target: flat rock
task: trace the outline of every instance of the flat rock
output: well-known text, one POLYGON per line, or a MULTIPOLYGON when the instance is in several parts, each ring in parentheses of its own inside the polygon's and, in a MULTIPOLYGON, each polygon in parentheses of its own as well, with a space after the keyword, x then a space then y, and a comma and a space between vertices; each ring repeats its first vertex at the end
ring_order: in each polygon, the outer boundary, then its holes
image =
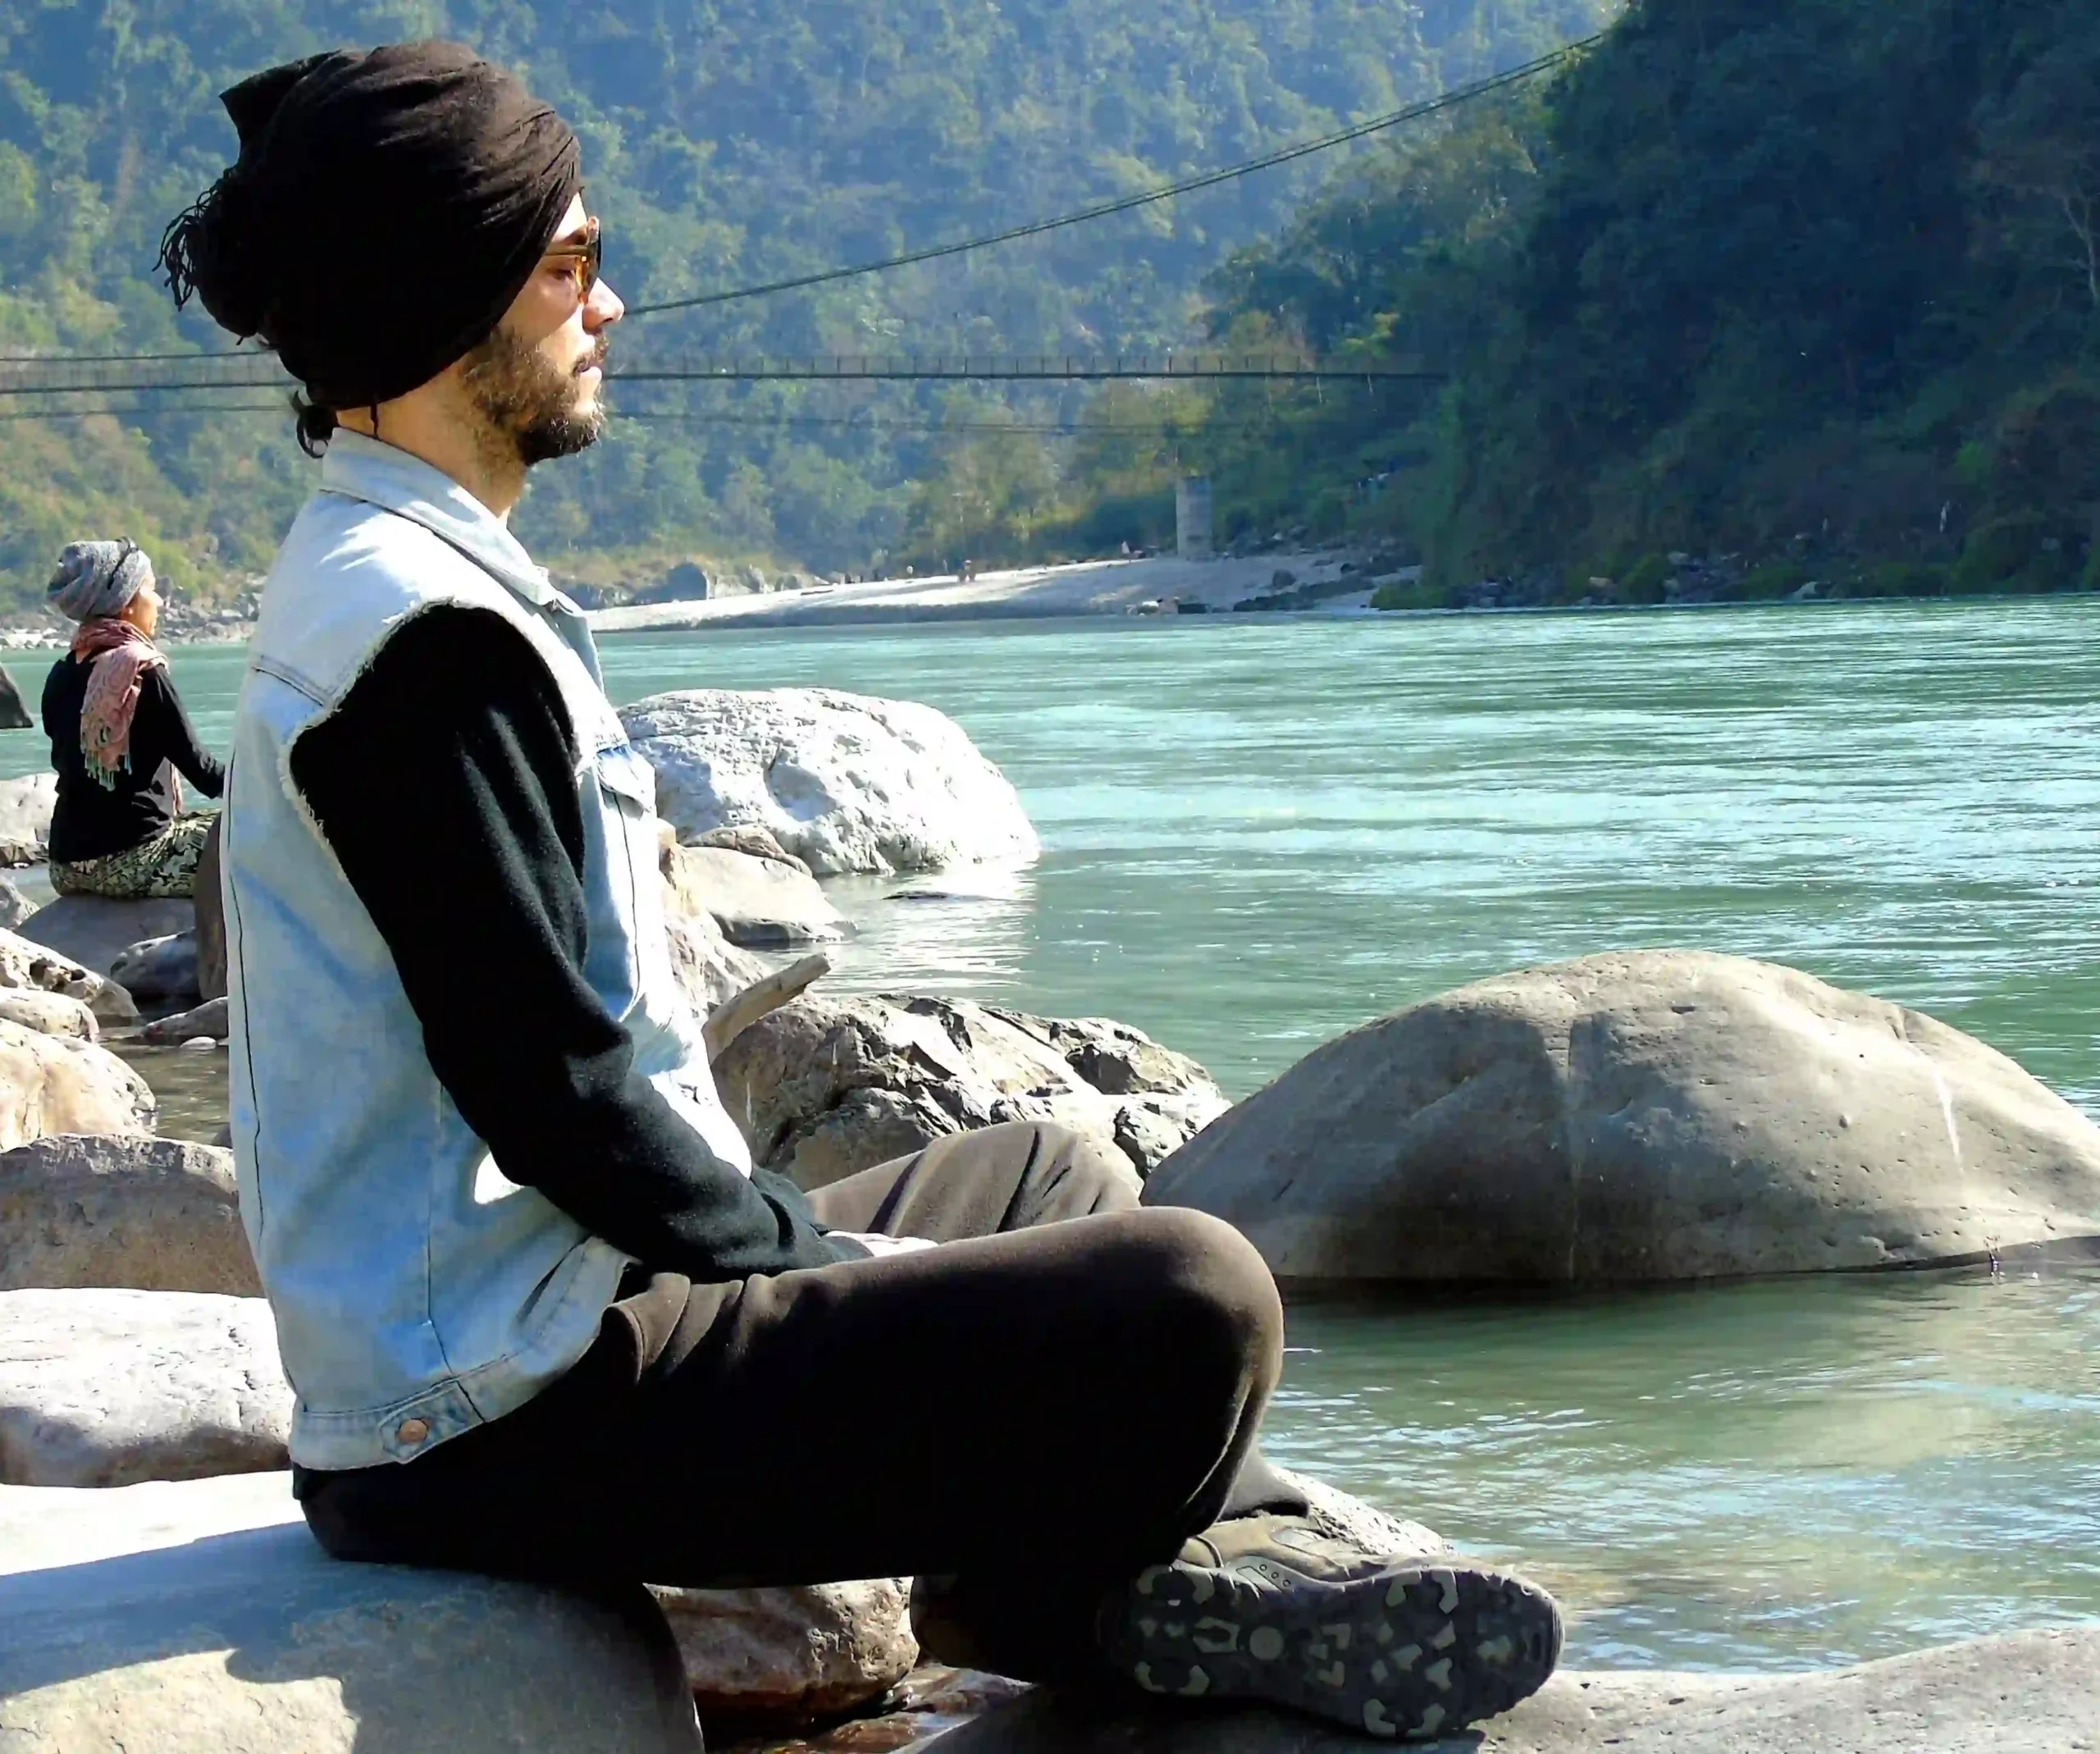
POLYGON ((1276 1466, 1272 1471, 1304 1494, 1308 1502, 1308 1519, 1322 1533, 1351 1541, 1369 1551, 1390 1557, 1427 1558, 1449 1551, 1449 1543, 1436 1532, 1412 1520, 1395 1517, 1321 1480, 1276 1466))
POLYGON ((32 989, 0 988, 0 1019, 37 1032, 93 1042, 99 1039, 99 1025, 93 1012, 83 1001, 62 993, 32 989))
POLYGON ((690 844, 696 847, 724 848, 787 865, 807 875, 813 875, 806 861, 785 850, 769 830, 756 824, 745 824, 709 830, 695 836, 690 844))
POLYGON ((1099 1020, 1043 1020, 960 1001, 891 996, 833 1000, 806 996, 748 1026, 714 1062, 717 1084, 760 1164, 786 1173, 810 1189, 919 1149, 936 1138, 1007 1121, 1054 1121, 1121 1153, 1140 1176, 1226 1107, 1203 1068, 1126 1026, 1099 1020), (1080 1064, 1092 1065, 1114 1088, 1106 1090, 1081 1074, 1080 1064))
POLYGON ((819 877, 853 873, 885 875, 981 861, 1025 861, 1037 856, 1039 844, 1013 788, 953 721, 929 706, 818 688, 763 691, 692 690, 655 696, 628 707, 621 715, 632 740, 657 772, 659 807, 687 843, 714 829, 760 827, 819 877))
POLYGON ((223 1041, 230 1036, 230 1002, 226 996, 207 1000, 188 1010, 156 1020, 139 1031, 139 1039, 152 1045, 178 1044, 199 1038, 223 1041))
POLYGON ((139 1012, 129 993, 103 974, 90 971, 68 955, 10 931, 0 930, 0 989, 55 992, 82 1000, 103 1022, 135 1022, 139 1012))
POLYGON ((233 1159, 226 1150, 167 1139, 66 1135, 46 1137, 0 1153, 0 1291, 99 1287, 259 1296, 261 1288, 240 1213, 233 1159))
POLYGON ((109 976, 120 956, 135 944, 194 930, 194 903, 185 899, 121 900, 92 896, 62 896, 45 905, 16 929, 21 937, 57 952, 96 974, 109 976))
POLYGON ((1147 1203, 1194 1207, 1235 1223, 1285 1279, 1545 1284, 1626 1282, 1943 1264, 2026 1249, 2089 1252, 2100 1230, 2100 1128, 1999 1053, 1920 1013, 1773 965, 1696 952, 1618 953, 1497 977, 1434 999, 1332 1041, 1199 1135, 1159 1168, 1146 1187, 1147 1203))
POLYGON ((101 1488, 285 1468, 294 1396, 279 1364, 273 1320, 262 1298, 121 1289, 21 1290, 0 1293, 0 1484, 101 1488))
POLYGON ((158 1109, 152 1090, 135 1070, 97 1044, 54 1035, 0 1019, 0 1151, 50 1135, 76 1133, 143 1135, 153 1132, 158 1109))
MULTIPOLYGON (((1961 1642, 1870 1664, 1814 1673, 1746 1675, 1656 1672, 1564 1672, 1517 1710, 1464 1736, 1409 1746, 1438 1754, 2068 1754, 2093 1747, 2100 1724, 2100 1624, 1961 1642)), ((1176 1711, 1142 1704, 1115 1711, 1037 1691, 919 1745, 922 1754, 1358 1754, 1372 1742, 1307 1720, 1254 1710, 1176 1711)))
POLYGON ((63 1754, 701 1754, 692 1705, 663 1619, 639 1587, 594 1596, 461 1574, 340 1563, 326 1558, 305 1528, 283 1473, 93 1492, 0 1487, 0 1746, 63 1754))
POLYGON ((194 1007, 203 999, 199 980, 198 942, 194 929, 149 939, 126 948, 111 965, 111 977, 140 1002, 194 1007))
POLYGON ((702 1717, 808 1719, 842 1712, 884 1694, 914 1669, 919 1650, 909 1624, 909 1581, 886 1579, 800 1587, 710 1591, 659 1587, 651 1591, 670 1626, 702 1717))
POLYGON ((672 910, 682 916, 706 915, 713 919, 728 943, 745 948, 781 948, 844 939, 853 930, 808 873, 784 863, 724 847, 673 845, 663 853, 663 868, 672 910))
POLYGON ((16 779, 0 781, 0 861, 16 866, 33 864, 43 859, 56 802, 57 780, 55 774, 47 771, 16 779))

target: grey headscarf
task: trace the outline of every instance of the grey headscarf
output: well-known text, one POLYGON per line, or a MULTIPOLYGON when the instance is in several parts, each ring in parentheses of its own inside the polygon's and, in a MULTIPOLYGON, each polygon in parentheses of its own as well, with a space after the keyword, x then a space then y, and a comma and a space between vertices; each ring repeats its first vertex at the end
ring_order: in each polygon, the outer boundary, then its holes
POLYGON ((48 604, 76 621, 117 614, 153 576, 150 563, 142 550, 129 540, 77 541, 64 548, 46 594, 48 604))

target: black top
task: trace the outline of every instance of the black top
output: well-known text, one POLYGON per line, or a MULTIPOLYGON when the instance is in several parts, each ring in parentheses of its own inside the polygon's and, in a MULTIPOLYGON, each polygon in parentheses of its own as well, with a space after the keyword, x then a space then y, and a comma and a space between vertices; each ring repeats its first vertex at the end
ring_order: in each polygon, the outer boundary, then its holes
POLYGON ((224 765, 202 747, 166 668, 156 668, 144 675, 129 738, 130 767, 116 772, 113 789, 89 776, 80 738, 83 702, 93 660, 84 664, 69 653, 52 666, 43 689, 41 711, 58 783, 49 842, 50 857, 62 862, 75 862, 124 852, 144 842, 167 826, 176 811, 167 770, 171 764, 204 796, 217 799, 224 789, 224 765))
POLYGON ((290 773, 354 890, 390 948, 436 1075, 509 1181, 536 1189, 592 1232, 652 1268, 711 1283, 861 1258, 866 1251, 845 1238, 828 1239, 792 1182, 763 1170, 749 1177, 718 1157, 632 1066, 632 1043, 585 980, 584 832, 568 715, 546 666, 516 630, 492 611, 441 607, 421 614, 390 638, 335 712, 294 744, 290 773))

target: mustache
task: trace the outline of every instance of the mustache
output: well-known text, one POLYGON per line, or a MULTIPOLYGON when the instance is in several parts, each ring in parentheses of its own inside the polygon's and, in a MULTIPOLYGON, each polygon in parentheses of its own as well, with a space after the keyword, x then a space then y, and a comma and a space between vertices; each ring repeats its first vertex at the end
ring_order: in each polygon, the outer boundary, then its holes
POLYGON ((609 357, 609 344, 608 340, 601 339, 589 354, 581 359, 573 368, 573 375, 581 375, 589 369, 604 368, 609 357))

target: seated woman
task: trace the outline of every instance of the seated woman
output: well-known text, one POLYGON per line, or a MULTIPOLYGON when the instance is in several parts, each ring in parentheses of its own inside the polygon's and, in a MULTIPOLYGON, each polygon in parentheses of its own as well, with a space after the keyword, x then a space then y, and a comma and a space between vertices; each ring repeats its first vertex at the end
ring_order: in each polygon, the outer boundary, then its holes
POLYGON ((51 881, 58 894, 134 898, 190 897, 212 816, 184 813, 178 770, 208 797, 221 795, 224 765, 201 747, 169 674, 167 660, 153 642, 161 605, 150 561, 136 545, 126 541, 79 542, 66 547, 47 593, 49 603, 80 623, 70 651, 51 670, 42 696, 43 723, 51 741, 58 788, 49 842, 51 881))

